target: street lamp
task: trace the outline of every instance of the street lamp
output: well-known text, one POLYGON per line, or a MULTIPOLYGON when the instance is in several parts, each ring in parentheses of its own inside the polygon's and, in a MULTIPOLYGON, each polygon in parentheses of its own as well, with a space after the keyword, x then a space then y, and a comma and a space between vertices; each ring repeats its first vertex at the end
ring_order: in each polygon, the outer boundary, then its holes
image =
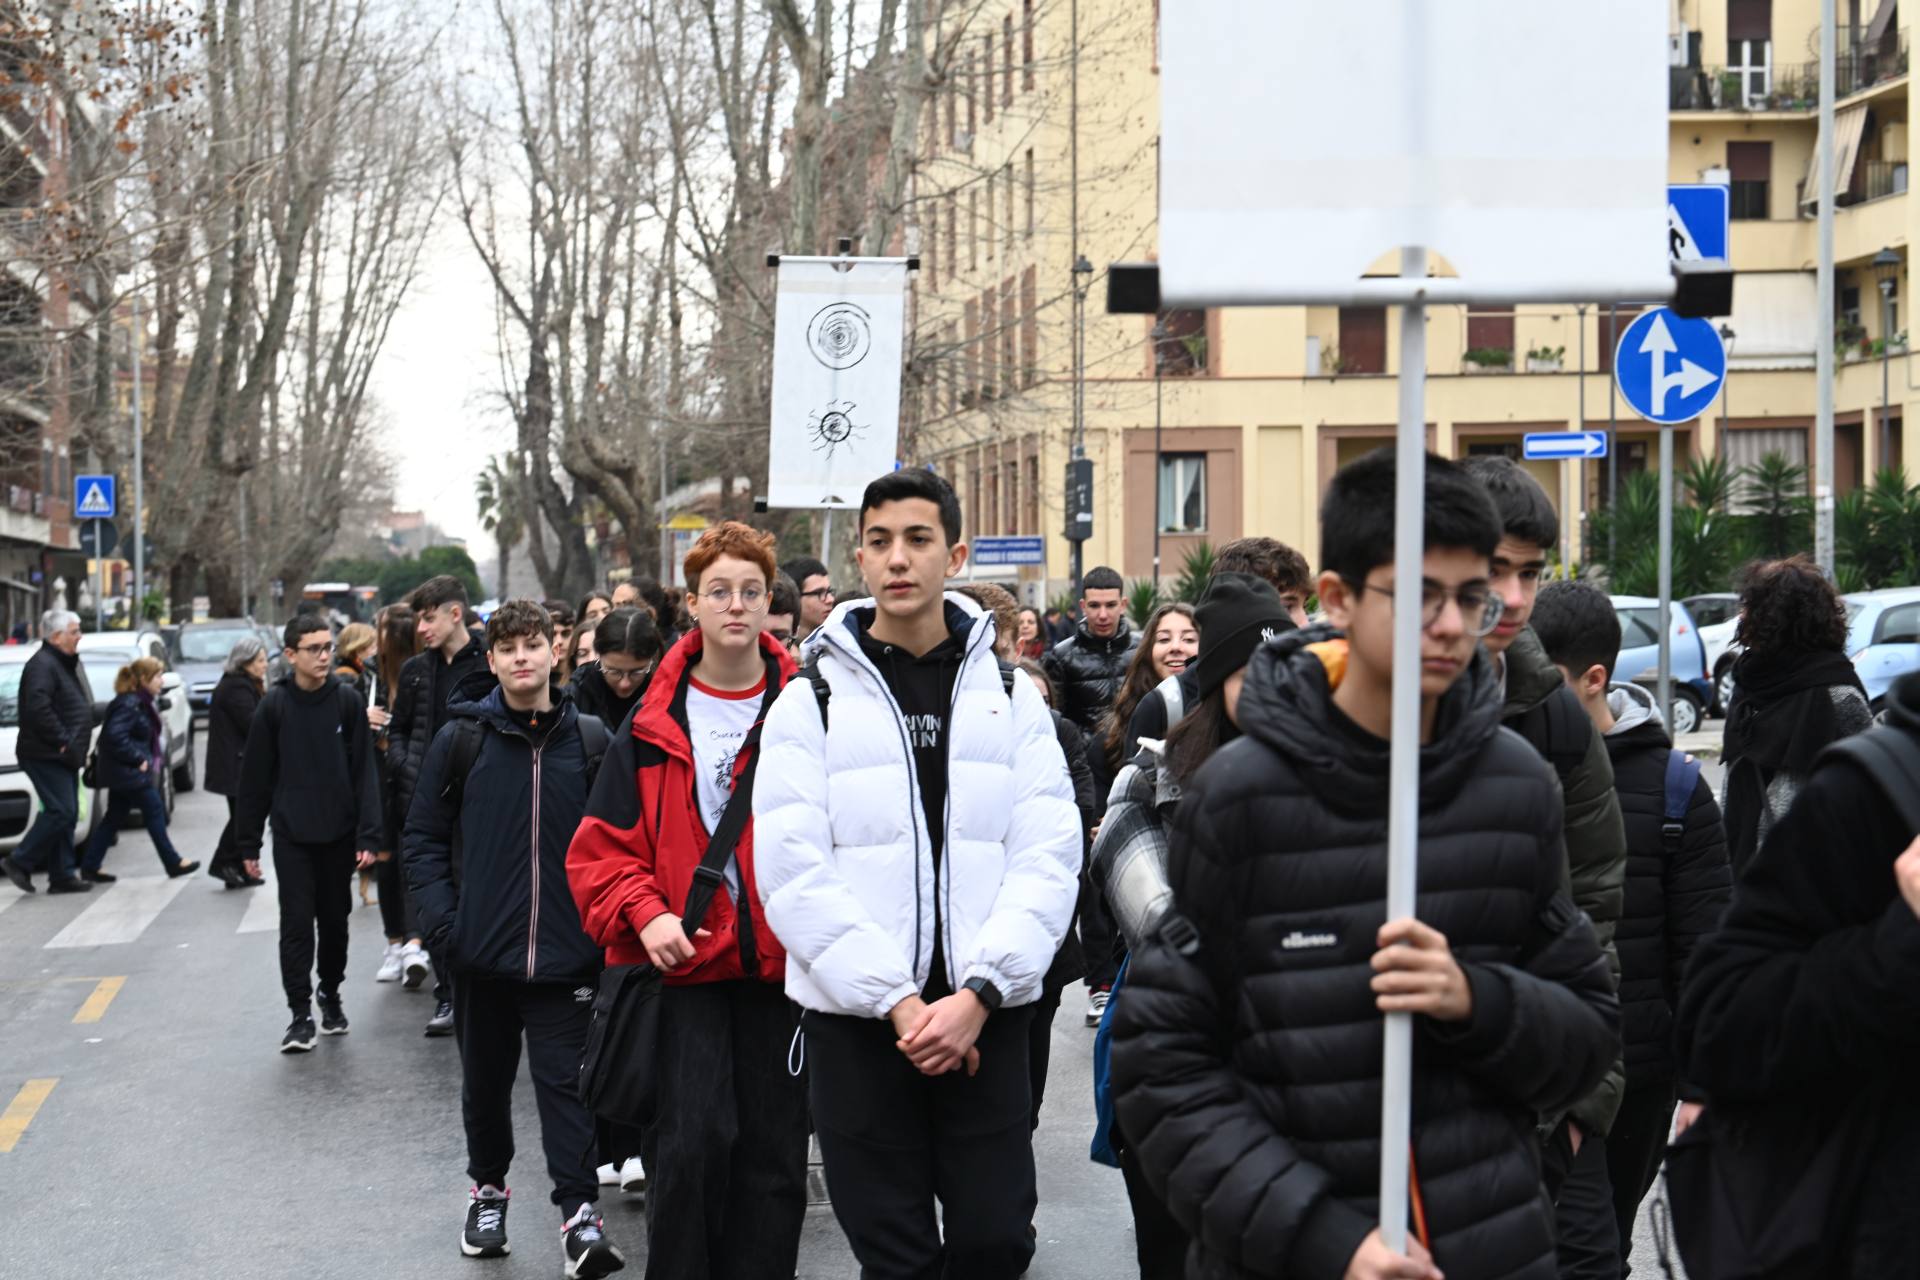
POLYGON ((1871 267, 1877 279, 1882 301, 1882 404, 1879 420, 1879 442, 1878 457, 1879 467, 1883 469, 1890 465, 1889 457, 1891 450, 1889 362, 1893 338, 1892 295, 1901 263, 1900 255, 1884 247, 1872 260, 1871 267))
POLYGON ((1162 406, 1164 361, 1163 343, 1168 334, 1162 318, 1157 318, 1151 331, 1156 398, 1155 442, 1153 479, 1154 501, 1154 519, 1152 568, 1155 591, 1158 592, 1161 575, 1161 531, 1163 524, 1161 497, 1162 485, 1162 427, 1163 423, 1162 406))

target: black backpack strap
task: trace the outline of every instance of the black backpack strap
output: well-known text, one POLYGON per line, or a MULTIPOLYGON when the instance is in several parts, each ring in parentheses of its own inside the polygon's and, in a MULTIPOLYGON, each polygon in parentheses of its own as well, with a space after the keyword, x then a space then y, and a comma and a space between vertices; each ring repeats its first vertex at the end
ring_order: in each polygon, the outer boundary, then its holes
POLYGON ((1828 745, 1815 765, 1836 758, 1849 760, 1869 775, 1885 794, 1910 832, 1920 833, 1920 743, 1911 732, 1883 724, 1828 745))
POLYGON ((798 671, 798 676, 808 681, 814 692, 819 711, 823 733, 829 726, 829 707, 831 692, 829 683, 819 665, 819 658, 817 653, 798 671))
POLYGON ((485 728, 479 720, 463 716, 451 721, 453 729, 446 769, 440 796, 443 801, 452 801, 457 809, 463 795, 465 783, 476 761, 484 738, 485 728))
MULTIPOLYGON (((758 746, 766 716, 778 691, 771 679, 759 716, 739 750, 750 753, 738 777, 719 824, 710 837, 707 848, 694 872, 682 920, 685 935, 691 940, 703 921, 716 893, 725 881, 724 868, 751 817, 753 787, 759 761, 758 746)), ((748 912, 741 912, 743 928, 750 928, 748 912)))
POLYGON ((577 722, 581 738, 585 767, 585 777, 587 789, 591 793, 600 766, 610 746, 611 736, 607 727, 597 716, 581 713, 577 722))

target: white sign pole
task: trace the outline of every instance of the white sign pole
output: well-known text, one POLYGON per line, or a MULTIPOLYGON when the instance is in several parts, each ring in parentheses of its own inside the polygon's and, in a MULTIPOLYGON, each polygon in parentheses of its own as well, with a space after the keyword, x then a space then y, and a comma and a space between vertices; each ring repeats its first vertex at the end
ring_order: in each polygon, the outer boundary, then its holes
MULTIPOLYGON (((1394 593, 1388 868, 1386 915, 1390 921, 1416 914, 1420 741, 1419 704, 1424 542, 1426 308, 1416 301, 1402 308, 1395 500, 1394 593)), ((1410 1108, 1412 1073, 1412 1015, 1394 1012, 1385 1016, 1379 1209, 1382 1240, 1394 1251, 1405 1253, 1410 1153, 1410 1108)), ((1420 279, 1427 274, 1427 254, 1421 247, 1402 249, 1402 277, 1420 279)))
POLYGON ((1662 424, 1659 428, 1659 498, 1657 572, 1659 638, 1657 670, 1657 701, 1665 723, 1670 733, 1673 725, 1671 670, 1672 534, 1673 506, 1673 426, 1662 424))

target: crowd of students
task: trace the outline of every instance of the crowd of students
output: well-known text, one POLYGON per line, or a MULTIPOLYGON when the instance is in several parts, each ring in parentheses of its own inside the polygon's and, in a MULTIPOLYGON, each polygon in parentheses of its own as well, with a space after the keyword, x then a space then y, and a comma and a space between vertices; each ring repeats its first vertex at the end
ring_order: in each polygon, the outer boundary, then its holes
MULTIPOLYGON (((775 562, 772 537, 735 521, 706 530, 685 560, 682 599, 643 583, 567 605, 512 599, 478 624, 457 579, 434 578, 364 628, 296 616, 282 636, 291 674, 264 691, 258 641, 237 645, 215 698, 208 775, 231 809, 211 871, 245 888, 272 833, 289 1054, 346 1031, 347 926, 355 868, 377 882, 386 943, 376 978, 435 992, 427 1032, 458 1044, 470 1188, 459 1248, 474 1258, 507 1254, 512 1084, 526 1055, 567 1277, 604 1276, 626 1265, 595 1206, 607 1187, 646 1191, 649 1277, 784 1280, 796 1273, 813 1134, 836 1216, 866 1277, 1012 1279, 1036 1256, 1036 1132, 1062 993, 1086 981, 1097 1112, 1094 1157, 1122 1169, 1142 1277, 1623 1277, 1636 1217, 1674 1133, 1763 1133, 1776 1115, 1811 1114, 1846 1141, 1852 1197, 1821 1225, 1821 1275, 1914 1276, 1900 1221, 1912 1206, 1920 1119, 1901 1057, 1920 1037, 1920 819, 1874 759, 1920 757, 1920 686, 1899 684, 1877 729, 1843 654, 1844 607, 1804 560, 1759 565, 1745 585, 1724 813, 1697 761, 1676 750, 1646 689, 1613 681, 1621 625, 1596 585, 1545 579, 1559 524, 1544 491, 1512 462, 1424 460, 1417 910, 1385 915, 1394 587, 1393 456, 1382 450, 1337 472, 1320 511, 1320 572, 1270 537, 1226 544, 1197 605, 1164 604, 1135 632, 1111 568, 1087 573, 1074 620, 1045 616, 986 583, 948 590, 967 559, 958 499, 935 473, 903 468, 868 485, 857 518, 861 597, 839 600, 819 560, 775 562), (1386 1012, 1415 1015, 1412 1238, 1396 1252, 1375 1225, 1386 1012), (628 1017, 619 1071, 644 1083, 645 1115, 590 1109, 578 1082, 612 1016, 628 1017)), ((140 671, 129 668, 123 732, 127 790, 140 785, 140 671)))

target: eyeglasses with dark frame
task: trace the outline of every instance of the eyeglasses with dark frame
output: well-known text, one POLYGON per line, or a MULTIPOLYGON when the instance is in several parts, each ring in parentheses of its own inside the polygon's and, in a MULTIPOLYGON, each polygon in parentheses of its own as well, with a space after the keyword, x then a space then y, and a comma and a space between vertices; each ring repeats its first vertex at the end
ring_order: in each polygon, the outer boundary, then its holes
POLYGON ((627 685, 637 682, 645 677, 651 669, 651 665, 630 669, 609 668, 602 659, 600 668, 602 677, 609 681, 627 685))
POLYGON ((336 647, 331 641, 322 645, 300 645, 295 647, 295 651, 298 655, 317 657, 331 654, 336 647))
MULTIPOLYGON (((1476 638, 1484 637, 1496 627, 1504 609, 1504 599, 1485 585, 1448 589, 1435 582, 1423 580, 1421 597, 1423 629, 1430 628, 1437 622, 1448 599, 1454 600, 1459 608, 1464 628, 1468 634, 1476 638)), ((1360 592, 1371 591, 1392 600, 1395 589, 1375 585, 1362 580, 1348 579, 1349 584, 1360 592)))
POLYGON ((800 597, 826 601, 834 598, 836 594, 834 589, 829 586, 799 592, 800 597))

